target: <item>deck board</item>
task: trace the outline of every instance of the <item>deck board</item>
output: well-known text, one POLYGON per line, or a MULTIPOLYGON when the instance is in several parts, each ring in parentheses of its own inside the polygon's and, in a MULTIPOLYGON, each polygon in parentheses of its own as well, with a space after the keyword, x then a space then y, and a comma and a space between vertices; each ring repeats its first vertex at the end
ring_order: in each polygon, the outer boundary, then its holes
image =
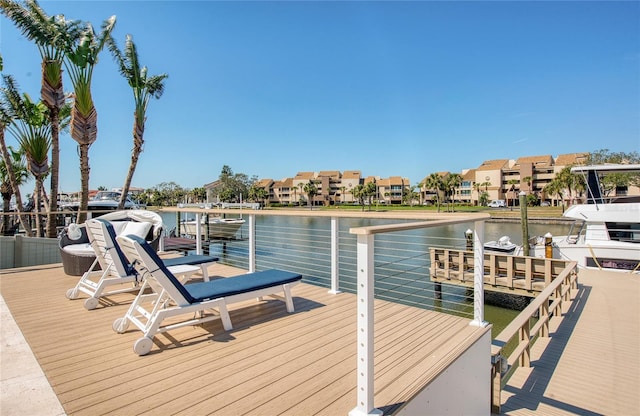
MULTIPOLYGON (((70 301, 63 296, 66 290, 74 286, 77 279, 64 275, 61 266, 11 270, 0 277, 0 287, 3 297, 66 412, 71 415, 131 414, 291 414, 346 414, 356 406, 356 313, 355 296, 347 293, 329 294, 327 289, 302 283, 293 289, 295 313, 287 313, 284 303, 275 300, 251 301, 229 307, 234 329, 226 332, 219 321, 183 328, 157 335, 151 353, 139 358, 131 349, 142 332, 131 329, 123 334, 115 334, 110 327, 113 320, 123 315, 134 297, 130 293, 118 294, 103 300, 94 311, 85 311, 82 299, 70 301)), ((469 345, 485 331, 472 327, 466 319, 387 302, 375 300, 376 326, 376 406, 388 408, 410 398, 450 363, 458 345, 469 345)), ((209 275, 227 276, 238 273, 237 269, 215 265, 209 268, 209 275)))

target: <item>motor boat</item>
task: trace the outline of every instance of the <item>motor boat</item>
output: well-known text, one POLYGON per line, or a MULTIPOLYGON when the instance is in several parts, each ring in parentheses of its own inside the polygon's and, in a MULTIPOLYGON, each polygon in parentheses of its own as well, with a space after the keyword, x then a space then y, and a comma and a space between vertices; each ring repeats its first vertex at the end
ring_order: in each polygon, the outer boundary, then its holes
MULTIPOLYGON (((553 257, 575 261, 580 268, 592 268, 640 273, 640 203, 637 197, 607 199, 602 195, 599 180, 599 175, 610 173, 623 173, 640 172, 640 164, 632 165, 604 165, 573 167, 571 172, 586 174, 587 190, 587 203, 573 205, 564 212, 563 216, 573 220, 569 234, 564 236, 553 236, 551 241, 553 257)), ((534 238, 539 243, 531 245, 529 255, 537 257, 545 257, 544 238, 534 238)), ((514 254, 521 254, 520 247, 514 254)))
MULTIPOLYGON (((215 216, 205 215, 201 221, 200 228, 200 237, 208 236, 206 237, 211 240, 216 240, 220 239, 225 240, 235 239, 238 231, 246 221, 241 218, 226 218, 215 216), (205 217, 209 218, 205 221, 205 217)), ((197 234, 196 220, 186 220, 180 222, 180 233, 194 238, 197 234)))
POLYGON ((501 238, 495 241, 489 241, 484 244, 484 250, 486 251, 499 253, 504 254, 513 254, 515 250, 519 247, 516 243, 512 243, 509 236, 502 236, 501 238))
MULTIPOLYGON (((88 211, 95 211, 96 213, 91 216, 96 217, 104 213, 118 210, 118 207, 122 193, 118 191, 98 191, 94 197, 88 201, 88 211)), ((138 209, 142 208, 138 204, 133 202, 128 196, 125 202, 124 209, 138 209)), ((61 208, 65 209, 76 210, 80 207, 78 202, 61 204, 61 208)))

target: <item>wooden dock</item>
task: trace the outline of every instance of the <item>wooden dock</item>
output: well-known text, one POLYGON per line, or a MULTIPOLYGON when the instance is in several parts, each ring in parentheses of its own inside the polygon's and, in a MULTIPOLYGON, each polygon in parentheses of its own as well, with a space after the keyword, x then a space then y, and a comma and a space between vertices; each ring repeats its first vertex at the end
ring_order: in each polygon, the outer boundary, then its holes
POLYGON ((560 320, 551 319, 550 338, 538 338, 531 350, 531 368, 518 368, 503 389, 501 409, 503 414, 516 416, 533 415, 640 415, 640 275, 635 274, 586 270, 579 270, 580 283, 571 306, 560 320))
MULTIPOLYGON (((518 256, 484 252, 484 289, 522 296, 534 297, 548 286, 567 266, 569 262, 565 260, 518 256)), ((430 277, 433 282, 472 287, 474 283, 474 251, 430 247, 430 277)))

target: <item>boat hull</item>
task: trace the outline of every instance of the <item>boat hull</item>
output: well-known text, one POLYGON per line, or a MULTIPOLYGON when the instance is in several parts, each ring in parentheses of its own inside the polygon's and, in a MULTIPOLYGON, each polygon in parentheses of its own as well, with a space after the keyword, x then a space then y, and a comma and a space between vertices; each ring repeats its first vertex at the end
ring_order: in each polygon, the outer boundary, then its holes
MULTIPOLYGON (((572 239, 564 238, 554 238, 552 245, 554 258, 564 259, 578 262, 579 268, 590 268, 636 272, 640 271, 640 247, 636 244, 630 243, 626 244, 618 242, 606 241, 585 243, 581 241, 572 244, 572 239)), ((530 248, 530 255, 536 257, 545 257, 545 249, 544 245, 537 245, 530 248)))

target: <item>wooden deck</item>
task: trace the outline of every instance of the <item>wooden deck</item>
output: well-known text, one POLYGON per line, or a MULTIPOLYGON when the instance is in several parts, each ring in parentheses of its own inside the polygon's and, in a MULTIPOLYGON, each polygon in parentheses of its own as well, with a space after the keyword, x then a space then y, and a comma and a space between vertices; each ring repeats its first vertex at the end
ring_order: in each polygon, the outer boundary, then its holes
POLYGON ((509 415, 640 415, 640 276, 636 274, 580 270, 579 275, 579 287, 570 308, 561 320, 551 319, 550 338, 538 338, 531 351, 531 368, 518 368, 502 391, 502 413, 509 415))
MULTIPOLYGON (((283 303, 275 300, 234 305, 229 309, 235 329, 226 333, 218 320, 201 326, 186 327, 157 336, 151 354, 139 358, 131 348, 142 333, 131 329, 124 334, 115 334, 110 327, 114 319, 123 316, 133 296, 129 294, 120 294, 105 300, 96 310, 86 311, 81 300, 70 301, 65 298, 65 291, 75 285, 77 279, 64 275, 60 264, 21 269, 4 270, 0 278, 2 296, 67 414, 73 415, 134 414, 309 415, 314 414, 345 415, 356 406, 356 315, 355 294, 327 294, 327 289, 305 284, 296 286, 293 290, 296 313, 288 314, 283 303)), ((448 365, 463 345, 472 343, 487 330, 468 325, 469 320, 376 300, 376 323, 375 406, 390 412, 398 408, 448 365)), ((237 269, 216 265, 210 268, 209 275, 227 276, 238 273, 237 269)))

